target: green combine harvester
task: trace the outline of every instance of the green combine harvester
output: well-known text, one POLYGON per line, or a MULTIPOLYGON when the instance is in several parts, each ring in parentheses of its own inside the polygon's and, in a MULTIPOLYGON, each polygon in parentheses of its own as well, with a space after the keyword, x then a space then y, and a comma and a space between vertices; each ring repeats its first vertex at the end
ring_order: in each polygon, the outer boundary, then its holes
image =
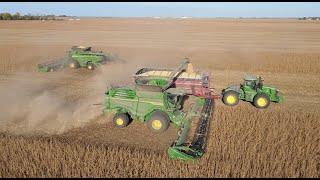
POLYGON ((40 64, 38 64, 37 68, 38 72, 51 72, 63 69, 64 68, 69 67, 73 69, 76 69, 81 67, 86 68, 90 69, 88 70, 93 70, 94 68, 106 63, 106 62, 111 60, 113 57, 110 53, 106 55, 101 51, 92 51, 90 47, 77 46, 73 46, 67 53, 66 57, 58 60, 40 64))
POLYGON ((207 137, 210 127, 210 122, 212 118, 212 114, 214 103, 214 96, 204 96, 190 93, 188 86, 175 87, 174 84, 183 69, 180 65, 177 69, 171 70, 169 74, 166 78, 167 82, 166 84, 158 84, 139 83, 137 80, 134 87, 112 87, 107 90, 105 94, 104 113, 113 114, 113 122, 116 127, 122 128, 127 126, 131 120, 146 122, 149 130, 154 133, 161 133, 167 130, 171 122, 176 128, 179 128, 177 140, 168 148, 168 155, 170 159, 194 160, 201 157, 206 151, 207 137), (197 125, 193 137, 189 136, 189 131, 191 127, 191 123, 196 121, 197 125), (186 98, 193 100, 187 112, 184 104, 186 98))
POLYGON ((176 128, 180 128, 178 138, 167 151, 170 159, 192 160, 201 157, 204 153, 206 149, 206 139, 210 124, 211 116, 213 105, 213 99, 197 97, 193 95, 194 101, 188 112, 183 112, 183 101, 188 95, 183 89, 171 88, 163 91, 159 88, 153 88, 137 85, 134 87, 112 87, 107 90, 105 94, 104 113, 113 114, 113 122, 116 127, 122 128, 127 126, 131 120, 135 120, 147 123, 147 128, 154 133, 161 133, 167 130, 171 122, 176 128), (191 124, 195 117, 199 117, 197 130, 192 141, 186 142, 191 124))
POLYGON ((263 84, 263 80, 260 76, 256 76, 248 75, 244 77, 244 83, 239 85, 232 85, 227 88, 222 90, 222 99, 223 103, 229 106, 234 106, 238 104, 240 99, 249 102, 251 102, 255 107, 260 108, 267 108, 271 102, 279 103, 283 102, 284 98, 282 93, 277 89, 273 87, 269 86, 263 84))

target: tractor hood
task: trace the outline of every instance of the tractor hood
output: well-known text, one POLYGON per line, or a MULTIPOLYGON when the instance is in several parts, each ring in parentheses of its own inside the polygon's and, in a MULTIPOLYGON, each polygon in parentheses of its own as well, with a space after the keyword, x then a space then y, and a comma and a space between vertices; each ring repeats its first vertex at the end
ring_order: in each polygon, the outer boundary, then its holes
POLYGON ((271 91, 275 91, 278 90, 274 87, 265 85, 264 84, 263 89, 267 89, 271 91))
POLYGON ((263 91, 268 92, 270 93, 268 94, 274 94, 274 100, 275 102, 279 102, 279 103, 284 101, 284 97, 282 92, 276 88, 271 86, 265 86, 265 85, 262 87, 263 91))

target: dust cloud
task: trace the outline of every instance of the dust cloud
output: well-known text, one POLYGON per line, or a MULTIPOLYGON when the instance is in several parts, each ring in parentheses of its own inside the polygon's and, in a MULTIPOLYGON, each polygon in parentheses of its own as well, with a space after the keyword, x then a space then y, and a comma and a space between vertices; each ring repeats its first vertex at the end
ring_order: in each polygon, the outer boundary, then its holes
POLYGON ((70 119, 70 115, 72 115, 72 106, 70 105, 50 90, 49 82, 41 81, 41 79, 34 77, 29 73, 20 73, 9 78, 9 82, 1 84, 0 95, 1 100, 0 103, 1 108, 0 119, 0 131, 7 131, 16 134, 20 134, 38 132, 56 133, 62 130, 70 119))
MULTIPOLYGON (((131 80, 131 75, 136 71, 132 63, 116 62, 110 62, 110 63, 95 69, 93 72, 87 72, 90 70, 81 69, 70 72, 54 72, 50 74, 44 74, 40 76, 38 74, 29 72, 17 73, 9 77, 8 82, 0 83, 0 105, 1 109, 0 114, 0 131, 15 134, 60 134, 72 128, 83 126, 91 122, 97 122, 98 117, 103 114, 103 108, 104 94, 107 88, 114 85, 121 86, 130 84, 131 80), (86 78, 82 78, 78 71, 82 71, 90 75, 86 78), (71 101, 67 94, 79 97, 71 101), (82 93, 78 94, 77 89, 81 89, 82 93), (70 86, 77 83, 77 86, 70 86), (79 78, 74 78, 74 76, 79 76, 79 78)), ((107 118, 100 118, 99 123, 106 122, 107 118)))

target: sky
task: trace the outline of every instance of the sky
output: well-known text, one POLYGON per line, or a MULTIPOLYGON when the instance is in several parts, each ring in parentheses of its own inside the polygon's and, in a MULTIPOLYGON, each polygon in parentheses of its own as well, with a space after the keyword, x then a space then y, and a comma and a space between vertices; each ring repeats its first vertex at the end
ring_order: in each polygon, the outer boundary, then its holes
POLYGON ((179 17, 183 16, 203 18, 214 17, 305 17, 316 16, 320 17, 320 2, 0 2, 0 12, 6 12, 13 13, 18 12, 23 15, 30 13, 34 15, 45 15, 52 14, 57 15, 80 16, 111 17, 179 17))

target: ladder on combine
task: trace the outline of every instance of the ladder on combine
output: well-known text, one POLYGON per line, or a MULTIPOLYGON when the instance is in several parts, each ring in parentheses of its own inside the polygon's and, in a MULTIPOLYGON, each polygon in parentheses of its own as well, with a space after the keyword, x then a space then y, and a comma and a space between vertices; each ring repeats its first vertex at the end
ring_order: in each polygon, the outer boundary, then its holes
POLYGON ((213 98, 207 98, 205 99, 199 98, 193 106, 191 107, 184 124, 181 128, 179 132, 179 136, 177 140, 170 146, 168 150, 168 154, 170 159, 193 160, 202 156, 206 151, 208 134, 210 129, 210 122, 212 118, 212 114, 214 103, 213 98), (192 119, 197 116, 199 117, 199 121, 194 135, 191 143, 186 143, 192 119), (199 115, 197 114, 202 106, 201 114, 199 115))

